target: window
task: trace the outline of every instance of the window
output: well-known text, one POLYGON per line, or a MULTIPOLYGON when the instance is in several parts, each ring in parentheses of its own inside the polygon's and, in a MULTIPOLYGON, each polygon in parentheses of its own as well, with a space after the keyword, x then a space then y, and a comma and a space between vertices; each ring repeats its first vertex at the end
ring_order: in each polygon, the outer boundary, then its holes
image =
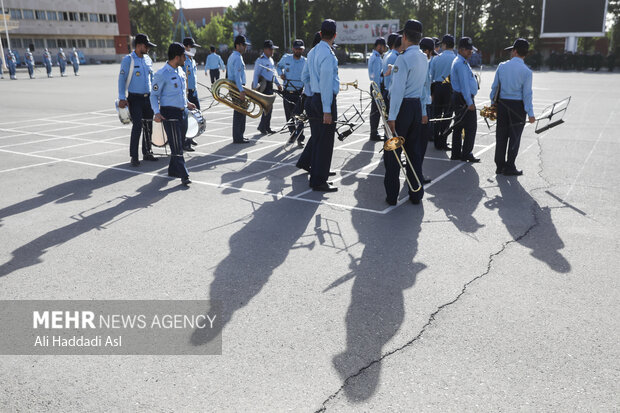
POLYGON ((10 9, 10 13, 11 19, 22 19, 22 10, 20 9, 10 9))
POLYGON ((25 48, 29 48, 32 43, 33 45, 33 40, 28 38, 24 38, 23 40, 22 38, 22 47, 25 48))
POLYGON ((95 39, 88 39, 88 47, 91 48, 97 48, 97 40, 95 39))
POLYGON ((2 38, 2 44, 3 48, 8 49, 8 43, 6 39, 4 38, 2 38))
POLYGON ((58 12, 59 20, 67 21, 69 20, 69 16, 68 12, 58 12))
POLYGON ((106 46, 106 44, 105 39, 97 39, 97 47, 100 48, 105 48, 106 46))
POLYGON ((58 17, 56 11, 47 11, 47 20, 58 20, 58 17))
POLYGON ((69 20, 72 21, 78 21, 78 13, 76 12, 69 12, 69 20))
POLYGON ((85 22, 88 21, 88 13, 84 13, 83 12, 79 13, 80 21, 81 21, 85 22))
POLYGON ((106 47, 109 48, 113 48, 115 47, 114 40, 115 39, 106 39, 106 47))
POLYGON ((46 20, 46 12, 42 10, 36 10, 35 15, 37 20, 46 20))
POLYGON ((30 9, 23 9, 22 14, 23 12, 23 19, 29 20, 33 20, 34 18, 34 11, 30 9))
POLYGON ((68 39, 68 46, 72 48, 75 47, 77 47, 77 40, 75 39, 68 39))
POLYGON ((109 17, 109 22, 114 23, 118 22, 117 21, 117 19, 116 15, 112 14, 110 14, 109 17))
POLYGON ((56 39, 46 39, 47 47, 49 49, 54 49, 58 47, 56 39))
POLYGON ((21 49, 22 47, 22 40, 18 38, 13 38, 11 41, 11 45, 12 49, 21 49))
POLYGON ((67 43, 65 39, 57 39, 57 44, 59 48, 65 48, 67 47, 67 43))
POLYGON ((43 49, 45 48, 45 44, 44 39, 34 39, 35 50, 36 49, 43 49))
POLYGON ((85 39, 78 39, 77 42, 77 47, 80 48, 86 48, 86 44, 87 44, 85 39))
POLYGON ((90 22, 98 22, 98 15, 95 13, 91 13, 90 12, 89 17, 90 22))
POLYGON ((106 22, 107 24, 108 20, 108 15, 106 14, 99 14, 99 22, 106 22))

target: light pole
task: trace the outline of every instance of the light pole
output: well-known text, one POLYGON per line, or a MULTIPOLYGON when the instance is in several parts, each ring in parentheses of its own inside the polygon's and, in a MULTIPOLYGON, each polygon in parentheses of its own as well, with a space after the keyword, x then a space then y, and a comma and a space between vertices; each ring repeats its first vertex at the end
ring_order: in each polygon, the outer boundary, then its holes
POLYGON ((283 46, 286 51, 286 32, 285 13, 285 0, 282 0, 282 8, 283 26, 283 42, 284 42, 283 46))
POLYGON ((454 34, 456 40, 457 38, 457 14, 458 4, 458 0, 455 0, 454 20, 454 34))
POLYGON ((463 0, 462 5, 462 28, 461 35, 462 37, 464 36, 464 32, 465 14, 465 0, 463 0))

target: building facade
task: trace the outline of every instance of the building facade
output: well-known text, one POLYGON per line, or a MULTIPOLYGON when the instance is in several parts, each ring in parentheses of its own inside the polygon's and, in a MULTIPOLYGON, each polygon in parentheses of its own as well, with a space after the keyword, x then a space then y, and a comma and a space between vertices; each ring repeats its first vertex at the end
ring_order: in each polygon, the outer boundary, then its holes
MULTIPOLYGON (((99 0, 95 1, 65 0, 4 0, 5 13, 9 16, 11 22, 19 26, 9 31, 10 47, 22 54, 30 45, 34 45, 34 54, 37 61, 41 61, 43 48, 48 48, 54 55, 59 47, 66 49, 77 48, 83 53, 87 63, 119 61, 122 56, 128 53, 130 41, 130 28, 128 0, 99 0)), ((0 35, 4 49, 9 47, 4 28, 0 26, 0 35)))

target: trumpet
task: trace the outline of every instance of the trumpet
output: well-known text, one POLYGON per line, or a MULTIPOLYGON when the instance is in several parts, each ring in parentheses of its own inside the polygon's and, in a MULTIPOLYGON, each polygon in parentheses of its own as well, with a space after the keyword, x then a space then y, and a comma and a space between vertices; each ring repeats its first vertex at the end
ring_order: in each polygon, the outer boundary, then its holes
POLYGON ((497 108, 496 104, 494 104, 490 106, 485 106, 480 110, 480 114, 483 118, 487 118, 492 121, 496 121, 497 119, 497 108))
POLYGON ((236 111, 252 118, 258 118, 264 113, 268 113, 271 111, 276 95, 266 95, 253 90, 244 86, 244 90, 246 97, 244 101, 241 100, 239 91, 234 82, 227 79, 219 79, 213 85, 211 91, 214 99, 228 106, 236 111))
POLYGON ((358 80, 354 80, 356 81, 344 83, 340 84, 340 91, 346 91, 351 87, 355 89, 358 89, 358 80))
POLYGON ((401 136, 394 136, 388 125, 388 116, 387 107, 377 83, 371 81, 372 95, 382 117, 386 140, 383 147, 384 151, 393 153, 399 165, 405 176, 409 189, 413 192, 419 192, 422 188, 422 184, 404 147, 405 139, 401 136), (415 190, 409 179, 406 168, 402 163, 399 154, 395 151, 401 147, 407 162, 407 166, 412 172, 417 184, 417 188, 415 190))

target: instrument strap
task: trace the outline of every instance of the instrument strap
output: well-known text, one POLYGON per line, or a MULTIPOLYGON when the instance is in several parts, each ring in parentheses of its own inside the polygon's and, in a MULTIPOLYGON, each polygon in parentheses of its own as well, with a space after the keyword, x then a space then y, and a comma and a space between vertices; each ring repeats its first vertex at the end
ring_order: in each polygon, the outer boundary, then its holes
POLYGON ((126 91, 127 95, 129 93, 128 88, 132 78, 134 69, 134 61, 133 57, 130 52, 130 54, 129 55, 131 63, 130 64, 130 68, 128 76, 126 82, 126 91))

